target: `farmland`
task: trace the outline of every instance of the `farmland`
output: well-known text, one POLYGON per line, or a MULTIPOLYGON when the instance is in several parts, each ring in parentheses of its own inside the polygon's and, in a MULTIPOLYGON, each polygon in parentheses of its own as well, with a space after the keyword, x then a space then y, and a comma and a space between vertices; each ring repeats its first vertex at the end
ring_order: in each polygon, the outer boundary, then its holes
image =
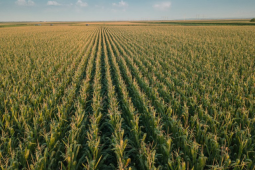
POLYGON ((0 129, 1 133, 0 144, 0 169, 121 169, 153 170, 160 169, 164 170, 191 169, 197 170, 206 169, 254 169, 255 165, 255 32, 254 26, 190 26, 148 23, 124 24, 92 24, 88 27, 79 23, 75 25, 43 26, 39 27, 31 26, 0 28, 0 129))

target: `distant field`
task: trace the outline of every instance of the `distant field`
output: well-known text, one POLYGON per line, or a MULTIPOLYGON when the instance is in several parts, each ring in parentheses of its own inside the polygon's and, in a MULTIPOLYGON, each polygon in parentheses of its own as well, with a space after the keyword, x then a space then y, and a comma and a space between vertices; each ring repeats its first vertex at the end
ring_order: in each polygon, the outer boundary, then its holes
MULTIPOLYGON (((159 22, 155 23, 127 22, 92 23, 88 26, 84 23, 43 23, 35 28, 35 23, 15 23, 17 27, 9 27, 11 23, 0 23, 0 30, 0 122, 0 169, 9 169, 126 169, 148 170, 157 169, 167 170, 192 169, 196 170, 209 169, 244 169, 255 169, 255 45, 254 41, 255 31, 254 26, 232 26, 226 25, 194 26, 195 22, 181 22, 193 25, 159 22)), ((228 23, 237 23, 236 20, 228 23)))
POLYGON ((255 23, 248 20, 243 19, 241 20, 189 20, 183 21, 185 20, 167 21, 127 21, 117 22, 111 21, 113 22, 107 21, 103 22, 13 22, 1 23, 0 21, 0 28, 4 27, 8 27, 29 26, 36 26, 40 23, 40 26, 50 26, 51 24, 54 26, 86 26, 87 24, 95 26, 101 25, 114 26, 143 26, 148 25, 146 26, 157 25, 172 25, 193 26, 255 26, 255 23))
POLYGON ((9 27, 27 26, 51 26, 52 23, 52 26, 87 26, 88 23, 90 27, 92 24, 93 26, 100 25, 134 25, 145 25, 144 23, 134 22, 9 22, 1 23, 0 21, 0 28, 9 27))
POLYGON ((175 25, 192 26, 255 26, 255 23, 251 22, 249 21, 251 20, 187 20, 185 21, 154 21, 142 22, 140 23, 155 24, 171 25, 175 25))

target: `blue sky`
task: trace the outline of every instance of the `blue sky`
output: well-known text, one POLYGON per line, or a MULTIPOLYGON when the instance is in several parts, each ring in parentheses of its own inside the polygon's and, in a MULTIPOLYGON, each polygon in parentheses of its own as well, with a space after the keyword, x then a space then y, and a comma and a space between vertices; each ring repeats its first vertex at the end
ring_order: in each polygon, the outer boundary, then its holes
POLYGON ((255 17, 255 0, 161 0, 87 0, 10 0, 0 0, 0 21, 94 21, 117 20, 158 20, 167 19, 171 20, 178 19, 184 19, 197 18, 201 19, 212 18, 251 18, 255 17))

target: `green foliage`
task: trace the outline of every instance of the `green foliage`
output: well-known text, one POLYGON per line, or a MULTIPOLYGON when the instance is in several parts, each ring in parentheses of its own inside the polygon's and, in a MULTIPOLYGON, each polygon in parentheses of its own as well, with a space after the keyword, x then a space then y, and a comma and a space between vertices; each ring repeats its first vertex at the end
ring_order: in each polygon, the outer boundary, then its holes
POLYGON ((184 169, 254 169, 255 163, 255 103, 254 40, 249 37, 255 36, 255 30, 251 27, 214 27, 150 26, 102 26, 81 27, 75 26, 39 27, 29 30, 22 27, 15 29, 2 29, 0 33, 1 40, 0 67, 0 165, 1 169, 112 169, 129 170, 133 169, 150 170, 167 169, 171 170, 184 169))
POLYGON ((251 22, 255 22, 255 18, 254 18, 249 21, 251 22))

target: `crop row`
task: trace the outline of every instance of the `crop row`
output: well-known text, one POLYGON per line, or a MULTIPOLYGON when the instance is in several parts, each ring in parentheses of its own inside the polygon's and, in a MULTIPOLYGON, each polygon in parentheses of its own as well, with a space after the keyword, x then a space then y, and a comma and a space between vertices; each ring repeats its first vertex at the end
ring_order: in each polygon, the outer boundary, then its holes
POLYGON ((141 26, 132 27, 116 26, 64 27, 40 27, 29 31, 24 28, 14 29, 4 29, 0 36, 5 43, 0 42, 3 51, 0 55, 0 74, 0 129, 1 133, 0 146, 0 169, 139 169, 143 170, 160 169, 253 169, 255 165, 255 102, 254 51, 252 42, 246 34, 254 34, 254 30, 248 27, 238 28, 234 27, 224 28, 189 27, 141 26), (244 44, 238 44, 241 39, 244 44))

